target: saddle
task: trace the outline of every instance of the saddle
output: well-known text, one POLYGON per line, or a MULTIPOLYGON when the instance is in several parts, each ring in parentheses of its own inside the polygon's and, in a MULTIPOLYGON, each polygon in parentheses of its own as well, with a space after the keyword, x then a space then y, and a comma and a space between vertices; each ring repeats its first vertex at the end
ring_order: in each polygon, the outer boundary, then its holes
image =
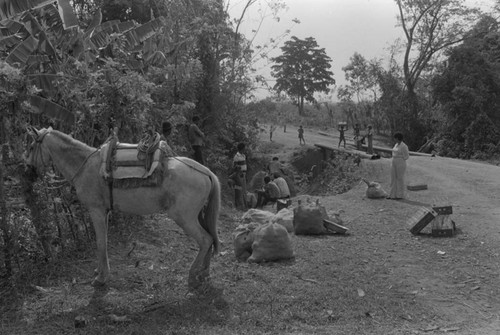
POLYGON ((162 150, 167 144, 160 140, 160 135, 157 133, 153 135, 144 137, 138 144, 120 143, 115 136, 101 146, 100 157, 101 155, 101 162, 100 175, 106 179, 128 179, 132 178, 139 179, 144 179, 150 177, 159 166, 162 152, 162 150))

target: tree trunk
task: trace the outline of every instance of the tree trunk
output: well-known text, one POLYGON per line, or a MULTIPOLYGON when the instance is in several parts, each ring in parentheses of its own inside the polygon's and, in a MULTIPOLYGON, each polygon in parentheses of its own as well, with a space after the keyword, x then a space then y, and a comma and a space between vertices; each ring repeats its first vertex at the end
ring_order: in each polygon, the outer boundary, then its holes
POLYGON ((303 116, 304 115, 303 111, 304 103, 304 98, 303 96, 299 96, 298 98, 298 102, 299 116, 303 116))
POLYGON ((39 197, 35 190, 33 188, 34 176, 29 175, 25 175, 23 178, 23 189, 26 203, 31 213, 31 217, 33 225, 38 236, 43 249, 46 260, 48 260, 52 257, 51 238, 50 230, 45 219, 44 213, 43 206, 40 202, 39 197))
POLYGON ((12 274, 12 262, 11 255, 10 251, 12 250, 11 236, 8 225, 8 214, 6 204, 6 199, 4 189, 3 177, 4 173, 4 163, 8 156, 7 144, 5 144, 7 138, 6 133, 4 116, 0 114, 0 143, 1 155, 2 159, 0 161, 0 228, 3 234, 4 254, 4 264, 6 272, 7 278, 10 278, 12 274))

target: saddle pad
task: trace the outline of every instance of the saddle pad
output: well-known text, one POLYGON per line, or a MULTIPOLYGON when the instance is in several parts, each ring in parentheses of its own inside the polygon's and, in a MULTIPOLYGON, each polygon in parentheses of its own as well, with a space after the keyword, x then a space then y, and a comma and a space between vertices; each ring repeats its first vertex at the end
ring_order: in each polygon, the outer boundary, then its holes
POLYGON ((146 178, 150 176, 155 170, 158 166, 160 158, 160 149, 155 150, 152 163, 149 171, 146 170, 144 161, 138 161, 137 156, 138 152, 136 148, 121 148, 118 146, 116 151, 115 160, 113 164, 113 179, 138 178, 146 178))
MULTIPOLYGON (((149 177, 155 170, 158 166, 160 161, 161 151, 159 148, 154 152, 150 169, 146 170, 144 160, 138 160, 137 156, 138 152, 136 144, 118 143, 112 159, 112 179, 146 178, 149 177)), ((108 173, 105 170, 107 154, 110 145, 107 143, 101 147, 101 163, 100 175, 106 178, 110 177, 108 173)))

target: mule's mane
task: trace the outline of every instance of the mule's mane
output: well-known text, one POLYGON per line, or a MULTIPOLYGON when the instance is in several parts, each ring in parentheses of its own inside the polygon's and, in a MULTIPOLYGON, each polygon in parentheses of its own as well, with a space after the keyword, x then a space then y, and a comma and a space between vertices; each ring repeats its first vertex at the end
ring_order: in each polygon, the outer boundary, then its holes
POLYGON ((77 140, 66 134, 56 130, 48 130, 50 135, 54 135, 59 139, 61 143, 64 148, 70 148, 74 149, 78 148, 78 149, 87 151, 90 150, 95 150, 95 148, 93 148, 82 142, 77 140))

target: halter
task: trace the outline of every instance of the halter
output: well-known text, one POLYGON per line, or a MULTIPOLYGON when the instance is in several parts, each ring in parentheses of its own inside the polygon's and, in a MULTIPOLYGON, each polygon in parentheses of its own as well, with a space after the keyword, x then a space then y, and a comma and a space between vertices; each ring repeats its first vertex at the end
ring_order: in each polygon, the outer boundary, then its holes
POLYGON ((45 133, 35 139, 35 141, 37 144, 33 149, 33 158, 36 159, 38 154, 39 155, 42 163, 42 165, 44 169, 47 165, 44 161, 42 152, 40 147, 42 142, 45 137, 50 131, 46 131, 45 133))
MULTIPOLYGON (((42 152, 40 147, 46 135, 50 133, 50 129, 43 134, 35 139, 35 141, 37 144, 34 149, 33 157, 36 159, 38 153, 40 155, 41 161, 44 168, 47 166, 44 161, 42 152)), ((87 162, 89 158, 99 151, 99 149, 97 149, 88 155, 80 166, 75 173, 68 181, 71 185, 78 174, 79 174, 87 162)))

